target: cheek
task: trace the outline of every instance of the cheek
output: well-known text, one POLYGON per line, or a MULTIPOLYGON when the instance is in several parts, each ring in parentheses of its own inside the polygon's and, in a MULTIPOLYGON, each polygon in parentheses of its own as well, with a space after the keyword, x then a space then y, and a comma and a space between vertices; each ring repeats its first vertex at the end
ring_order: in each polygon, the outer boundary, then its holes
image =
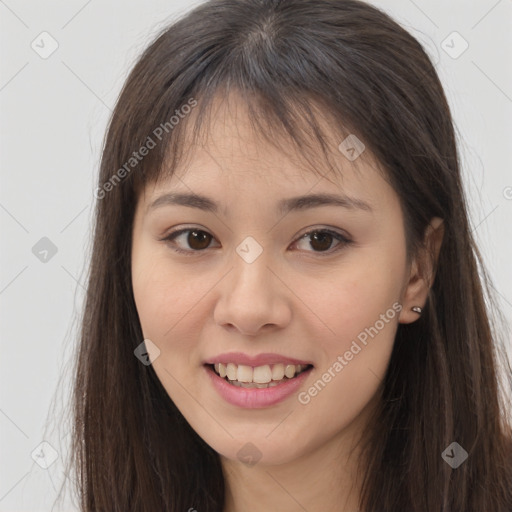
POLYGON ((299 400, 303 405, 319 414, 328 409, 333 413, 326 421, 333 430, 357 416, 376 393, 386 371, 393 348, 401 306, 399 302, 406 254, 396 250, 373 247, 367 251, 358 253, 357 259, 346 261, 344 266, 330 282, 310 289, 316 291, 309 298, 310 303, 315 304, 315 311, 329 330, 321 329, 327 334, 321 337, 322 357, 314 380, 299 400))
POLYGON ((143 332, 146 337, 162 340, 172 335, 173 326, 178 325, 184 318, 198 303, 207 288, 205 282, 184 271, 177 272, 169 263, 165 255, 161 257, 149 254, 141 254, 133 259, 132 275, 133 293, 143 332))
POLYGON ((350 278, 343 281, 343 286, 336 292, 332 292, 327 296, 319 294, 317 303, 323 312, 321 318, 335 334, 330 332, 322 338, 321 360, 314 377, 303 392, 298 398, 305 415, 310 418, 324 417, 323 433, 328 436, 349 425, 365 408, 376 394, 383 379, 389 362, 394 343, 400 310, 399 297, 400 284, 391 278, 391 272, 385 273, 362 270, 360 273, 353 273, 350 278))
POLYGON ((178 283, 170 281, 161 274, 157 264, 149 267, 134 265, 133 277, 132 281, 133 285, 134 298, 140 321, 145 338, 154 340, 162 338, 165 331, 171 328, 173 324, 174 317, 178 312, 173 305, 178 304, 178 283))
MULTIPOLYGON (((367 256, 359 253, 357 260, 349 261, 337 272, 310 286, 307 296, 307 302, 314 305, 314 311, 328 329, 326 339, 329 352, 347 350, 352 340, 376 323, 379 330, 387 331, 388 323, 398 323, 398 313, 393 307, 400 299, 403 271, 400 255, 380 253, 378 258, 375 257, 376 251, 367 256), (383 321, 381 315, 386 317, 383 321)), ((386 332, 384 337, 393 337, 386 332)))

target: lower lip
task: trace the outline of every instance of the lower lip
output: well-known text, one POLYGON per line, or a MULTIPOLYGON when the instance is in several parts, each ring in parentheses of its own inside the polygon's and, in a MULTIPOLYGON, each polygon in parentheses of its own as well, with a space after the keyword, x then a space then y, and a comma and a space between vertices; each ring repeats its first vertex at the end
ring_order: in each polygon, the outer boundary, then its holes
POLYGON ((251 409, 262 408, 274 405, 284 400, 298 390, 310 374, 312 367, 304 371, 296 377, 275 386, 267 388, 248 388, 238 387, 228 383, 225 379, 216 374, 211 367, 205 365, 204 367, 215 388, 224 400, 233 405, 244 408, 251 409))

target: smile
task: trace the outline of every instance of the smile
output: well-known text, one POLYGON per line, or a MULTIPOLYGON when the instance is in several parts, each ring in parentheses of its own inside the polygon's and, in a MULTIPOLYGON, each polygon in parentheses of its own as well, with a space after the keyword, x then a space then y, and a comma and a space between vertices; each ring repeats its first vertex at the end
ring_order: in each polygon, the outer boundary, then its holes
POLYGON ((242 365, 216 363, 214 364, 205 364, 204 367, 212 385, 222 399, 232 405, 243 408, 252 409, 269 407, 283 401, 294 393, 299 392, 301 388, 313 369, 313 365, 290 365, 278 364, 253 367, 242 365), (267 382, 257 382, 257 380, 267 380, 267 382), (273 376, 279 377, 274 381, 273 376), (221 377, 221 372, 226 375, 221 377))
POLYGON ((281 383, 294 378, 301 373, 311 367, 311 365, 278 364, 253 367, 246 365, 239 365, 232 363, 219 363, 211 365, 216 374, 223 378, 232 385, 245 388, 256 388, 260 389, 277 386, 281 383))

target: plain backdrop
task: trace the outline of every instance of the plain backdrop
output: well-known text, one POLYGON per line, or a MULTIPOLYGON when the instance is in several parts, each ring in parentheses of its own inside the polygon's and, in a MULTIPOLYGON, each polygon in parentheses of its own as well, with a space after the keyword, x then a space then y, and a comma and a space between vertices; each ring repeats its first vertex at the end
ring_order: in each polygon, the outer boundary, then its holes
MULTIPOLYGON (((0 227, 1 231, 0 312, 1 331, 0 388, 0 511, 50 511, 62 480, 68 425, 59 416, 71 385, 69 363, 76 340, 77 316, 83 304, 85 266, 88 253, 95 187, 105 126, 121 87, 137 56, 163 26, 191 6, 191 2, 171 0, 124 1, 100 0, 34 1, 0 0, 0 112, 0 227)), ((471 1, 384 0, 371 2, 385 10, 420 40, 436 65, 455 119, 466 189, 471 202, 471 222, 494 284, 501 308, 510 326, 512 318, 512 247, 510 221, 512 217, 511 125, 512 121, 512 0, 485 0, 471 1)), ((61 510, 77 510, 71 503, 61 510)))

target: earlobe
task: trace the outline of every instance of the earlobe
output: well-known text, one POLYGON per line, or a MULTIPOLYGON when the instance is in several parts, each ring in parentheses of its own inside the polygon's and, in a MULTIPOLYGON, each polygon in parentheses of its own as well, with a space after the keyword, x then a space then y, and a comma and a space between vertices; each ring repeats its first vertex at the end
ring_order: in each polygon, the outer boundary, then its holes
POLYGON ((427 300, 428 294, 435 278, 435 272, 444 234, 444 226, 443 219, 438 217, 434 217, 426 228, 423 247, 414 258, 411 266, 411 270, 408 283, 404 292, 402 303, 403 307, 399 318, 399 322, 404 324, 411 323, 417 320, 421 314, 427 300))

